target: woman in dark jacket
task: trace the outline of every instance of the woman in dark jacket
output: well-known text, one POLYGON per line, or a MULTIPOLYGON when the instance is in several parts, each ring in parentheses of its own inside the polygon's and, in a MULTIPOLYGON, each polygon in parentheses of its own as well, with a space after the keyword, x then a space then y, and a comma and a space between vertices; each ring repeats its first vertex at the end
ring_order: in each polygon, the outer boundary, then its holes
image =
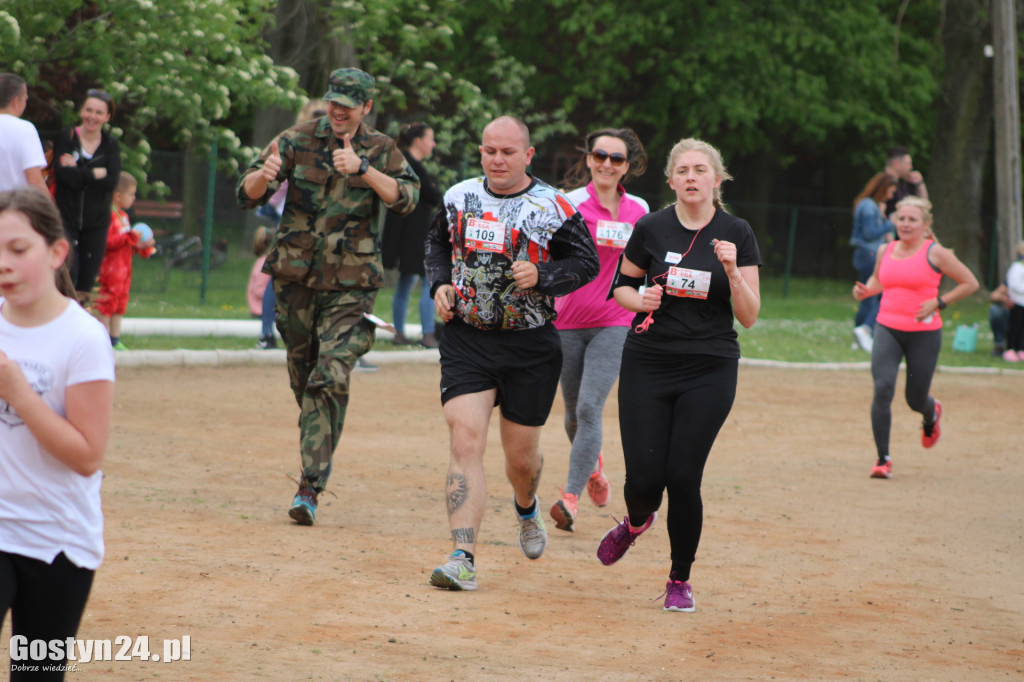
POLYGON ((113 116, 114 105, 109 94, 102 90, 90 89, 80 111, 81 125, 61 130, 53 145, 57 179, 55 198, 72 251, 69 257, 69 265, 73 282, 83 304, 87 301, 96 279, 104 255, 111 213, 112 195, 121 171, 120 143, 103 127, 113 116))
POLYGON ((421 182, 420 199, 412 213, 403 217, 389 211, 386 218, 383 240, 383 261, 386 268, 398 267, 400 275, 393 302, 393 320, 397 333, 395 343, 404 345, 410 342, 404 335, 405 318, 411 292, 418 279, 422 285, 419 306, 423 336, 420 344, 429 348, 436 348, 438 344, 435 334, 434 305, 424 278, 424 245, 427 231, 443 197, 435 182, 420 162, 430 156, 435 146, 433 130, 424 123, 413 123, 406 127, 397 137, 397 144, 421 182))

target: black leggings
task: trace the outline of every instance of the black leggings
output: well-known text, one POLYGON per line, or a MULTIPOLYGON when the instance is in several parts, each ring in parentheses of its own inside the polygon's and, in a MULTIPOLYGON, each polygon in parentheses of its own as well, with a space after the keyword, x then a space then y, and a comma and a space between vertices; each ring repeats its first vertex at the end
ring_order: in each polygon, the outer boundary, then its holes
POLYGON ((670 540, 672 568, 677 580, 688 580, 701 536, 703 517, 701 485, 705 465, 713 444, 733 405, 737 383, 738 359, 696 355, 666 356, 639 352, 628 348, 623 350, 618 398, 620 426, 626 471, 624 498, 631 524, 639 526, 660 507, 664 490, 668 493, 667 527, 670 540))
MULTIPOLYGON (((74 566, 62 552, 51 564, 15 554, 0 551, 0 624, 10 609, 12 613, 12 629, 14 635, 22 635, 30 642, 34 640, 64 640, 75 636, 90 592, 95 571, 74 566)), ((35 680, 64 680, 64 672, 20 672, 12 670, 10 680, 30 679, 35 680)), ((16 663, 35 665, 35 661, 27 660, 16 663)), ((47 659, 41 663, 51 664, 59 662, 47 659)))
POLYGON ((941 330, 913 332, 893 330, 880 324, 875 329, 871 361, 871 368, 874 385, 874 396, 871 408, 871 418, 873 433, 880 463, 888 457, 891 426, 891 406, 894 396, 900 362, 905 356, 907 364, 905 394, 907 404, 912 410, 921 413, 927 423, 934 421, 934 399, 928 395, 942 343, 941 330))

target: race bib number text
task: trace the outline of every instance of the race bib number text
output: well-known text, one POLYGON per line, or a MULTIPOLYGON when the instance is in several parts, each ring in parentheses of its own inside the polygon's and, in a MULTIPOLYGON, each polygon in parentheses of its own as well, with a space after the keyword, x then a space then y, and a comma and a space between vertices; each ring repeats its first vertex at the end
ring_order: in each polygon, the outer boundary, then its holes
POLYGON ((711 273, 707 271, 694 270, 676 267, 670 267, 665 288, 666 293, 675 296, 688 298, 707 299, 711 281, 711 273))
POLYGON ((624 249, 633 230, 633 225, 626 222, 622 222, 599 220, 597 224, 597 245, 624 249))
POLYGON ((501 253, 505 252, 505 245, 506 225, 501 222, 471 218, 466 222, 465 237, 465 244, 468 251, 475 251, 473 250, 501 253))

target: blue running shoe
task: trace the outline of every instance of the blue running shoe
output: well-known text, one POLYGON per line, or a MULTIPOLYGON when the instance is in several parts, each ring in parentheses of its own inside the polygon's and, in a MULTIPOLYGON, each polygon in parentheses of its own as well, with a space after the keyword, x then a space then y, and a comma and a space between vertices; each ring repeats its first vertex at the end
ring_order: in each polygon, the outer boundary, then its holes
POLYGON ((317 503, 317 493, 312 487, 305 485, 300 485, 299 489, 293 500, 291 508, 289 510, 289 516, 300 525, 311 526, 315 523, 317 503))

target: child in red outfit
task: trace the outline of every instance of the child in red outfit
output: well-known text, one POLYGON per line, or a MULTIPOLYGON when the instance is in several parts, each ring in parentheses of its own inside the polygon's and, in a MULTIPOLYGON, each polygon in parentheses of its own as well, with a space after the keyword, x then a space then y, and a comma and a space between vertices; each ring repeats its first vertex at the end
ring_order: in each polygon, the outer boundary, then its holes
POLYGON ((133 253, 138 253, 146 259, 155 252, 155 240, 151 237, 140 243, 141 233, 132 229, 126 211, 135 201, 137 185, 136 179, 128 173, 122 172, 113 195, 113 205, 105 255, 101 265, 99 277, 100 291, 95 306, 98 317, 108 330, 113 348, 117 350, 128 350, 120 340, 121 323, 126 310, 130 291, 133 253))

